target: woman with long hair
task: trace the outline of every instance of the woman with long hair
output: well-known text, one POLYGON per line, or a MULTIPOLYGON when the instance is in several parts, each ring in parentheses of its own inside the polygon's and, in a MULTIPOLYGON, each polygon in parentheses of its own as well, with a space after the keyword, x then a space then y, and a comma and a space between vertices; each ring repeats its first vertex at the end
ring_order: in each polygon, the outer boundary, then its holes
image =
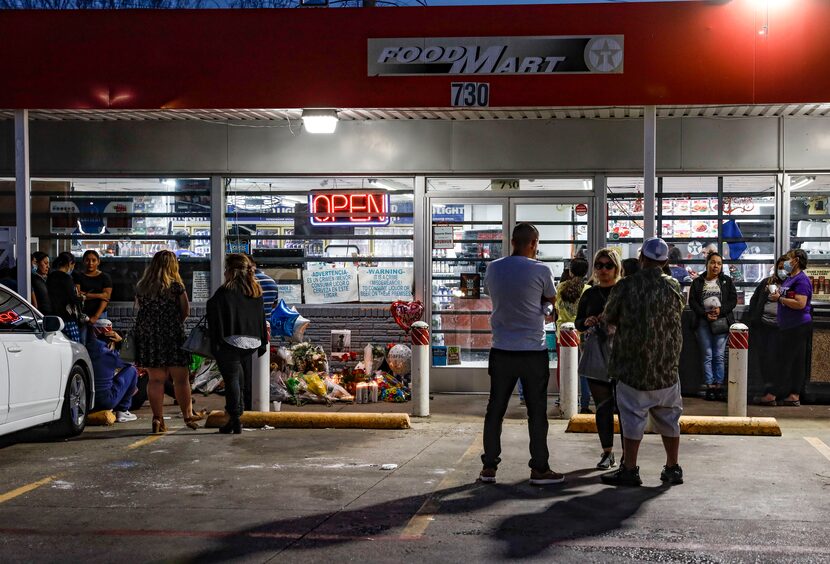
MULTIPOLYGON (((583 293, 579 302, 575 323, 576 328, 583 333, 583 341, 587 339, 609 339, 603 312, 609 296, 614 286, 621 279, 622 267, 620 258, 616 250, 605 248, 598 250, 594 257, 592 281, 594 285, 583 293)), ((597 469, 608 469, 616 465, 613 449, 614 425, 614 384, 609 380, 589 376, 588 383, 596 408, 595 418, 602 449, 601 459, 597 465, 597 469)))
POLYGON ((198 428, 197 422, 203 418, 205 414, 194 414, 192 410, 191 392, 189 376, 190 354, 182 349, 185 338, 184 322, 189 315, 190 309, 188 298, 178 267, 178 261, 174 253, 163 249, 155 254, 136 287, 136 301, 137 313, 135 325, 135 335, 137 351, 136 364, 146 369, 149 376, 147 392, 153 414, 152 433, 162 433, 168 431, 163 416, 164 387, 168 378, 172 378, 176 399, 180 407, 185 424, 192 429, 198 428))
POLYGON ((786 279, 788 274, 784 271, 784 265, 788 260, 786 255, 778 258, 769 277, 765 278, 756 288, 751 299, 745 318, 750 326, 750 351, 757 351, 751 356, 757 359, 757 364, 753 362, 758 368, 764 387, 764 395, 756 400, 759 405, 776 406, 776 397, 777 387, 775 383, 779 380, 780 362, 780 332, 777 319, 778 302, 770 298, 776 293, 786 279))
POLYGON ((718 253, 713 251, 708 254, 706 262, 706 271, 692 282, 689 294, 688 305, 695 314, 694 327, 702 354, 704 377, 704 393, 707 400, 725 399, 725 351, 730 326, 734 323, 733 311, 737 303, 737 292, 731 278, 723 273, 723 257, 718 253))
POLYGON ((256 265, 244 254, 231 254, 226 257, 224 283, 207 302, 207 316, 211 347, 225 383, 225 399, 228 422, 218 430, 224 434, 240 434, 242 429, 241 418, 244 409, 242 387, 245 381, 250 380, 254 351, 260 356, 266 351, 267 333, 263 311, 262 290, 255 276, 256 265))
POLYGON ((111 277, 99 269, 101 262, 98 252, 90 249, 85 251, 82 256, 82 262, 84 266, 83 272, 75 270, 73 276, 78 292, 84 299, 84 312, 89 318, 89 326, 93 325, 100 318, 106 318, 106 312, 111 296, 113 286, 111 277))
MULTIPOLYGON (((588 272, 588 261, 582 258, 575 258, 571 260, 569 268, 570 278, 559 284, 555 301, 557 337, 557 358, 559 358, 560 348, 559 336, 561 335, 561 328, 564 323, 575 323, 579 302, 583 292, 590 288, 585 282, 585 277, 588 272)), ((580 413, 592 413, 589 408, 590 394, 587 378, 580 376, 580 413)), ((559 363, 557 363, 557 382, 559 382, 559 363)))
POLYGON ((47 277, 46 283, 51 309, 49 313, 61 317, 64 322, 64 334, 74 342, 82 343, 80 329, 82 298, 77 293, 71 274, 75 263, 73 254, 63 251, 55 260, 47 277))

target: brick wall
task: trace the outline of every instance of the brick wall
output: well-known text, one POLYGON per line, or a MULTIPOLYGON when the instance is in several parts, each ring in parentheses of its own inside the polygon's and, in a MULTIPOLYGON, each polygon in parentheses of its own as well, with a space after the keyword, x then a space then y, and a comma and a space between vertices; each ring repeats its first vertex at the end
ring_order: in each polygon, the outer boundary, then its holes
MULTIPOLYGON (((384 345, 391 342, 409 342, 404 333, 392 319, 388 305, 306 305, 297 305, 298 311, 311 322, 304 335, 304 340, 320 345, 330 354, 331 342, 331 329, 351 329, 351 349, 360 352, 369 343, 384 345)), ((120 332, 132 330, 135 319, 132 303, 113 303, 108 308, 108 315, 115 329, 120 332)), ((190 331, 205 313, 205 303, 191 304, 191 315, 186 322, 186 331, 190 331)))

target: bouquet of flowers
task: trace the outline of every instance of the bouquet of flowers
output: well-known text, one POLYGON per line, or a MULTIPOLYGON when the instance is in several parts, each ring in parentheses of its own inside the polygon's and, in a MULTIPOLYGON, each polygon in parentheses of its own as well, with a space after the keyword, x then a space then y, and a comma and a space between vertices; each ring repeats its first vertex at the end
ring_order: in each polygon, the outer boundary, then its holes
POLYGON ((293 345, 291 349, 292 364, 295 371, 303 373, 308 372, 313 372, 328 373, 328 362, 326 354, 322 347, 303 342, 293 345))

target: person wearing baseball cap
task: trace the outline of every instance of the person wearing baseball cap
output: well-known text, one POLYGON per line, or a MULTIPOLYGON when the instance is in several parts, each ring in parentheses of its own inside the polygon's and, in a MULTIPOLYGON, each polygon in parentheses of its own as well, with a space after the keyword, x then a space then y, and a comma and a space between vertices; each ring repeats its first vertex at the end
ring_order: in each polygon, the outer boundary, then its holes
POLYGON ((618 470, 604 474, 601 478, 604 483, 621 486, 638 486, 642 484, 637 463, 638 452, 643 436, 647 418, 651 414, 656 431, 662 435, 666 456, 666 463, 661 474, 661 480, 670 484, 683 484, 683 473, 678 461, 680 428, 679 423, 682 406, 678 368, 682 346, 681 314, 684 306, 682 292, 677 281, 661 271, 668 261, 669 247, 661 238, 650 238, 644 242, 640 255, 641 271, 621 280, 610 294, 605 310, 606 321, 616 329, 609 365, 609 376, 617 381, 616 396, 623 439, 623 460, 618 470))
POLYGON ((132 397, 137 389, 138 373, 134 366, 123 361, 114 346, 123 339, 112 327, 112 322, 108 319, 99 319, 92 325, 92 329, 87 338, 86 347, 92 362, 95 390, 95 403, 92 410, 111 410, 115 412, 117 422, 122 423, 136 420, 137 416, 128 411, 132 402, 132 397))

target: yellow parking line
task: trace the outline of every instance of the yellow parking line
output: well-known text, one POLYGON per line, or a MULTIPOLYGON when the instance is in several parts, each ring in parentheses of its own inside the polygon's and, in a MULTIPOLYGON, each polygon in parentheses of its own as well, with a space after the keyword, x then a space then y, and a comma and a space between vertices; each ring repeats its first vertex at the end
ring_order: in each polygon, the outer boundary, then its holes
POLYGON ((814 447, 821 454, 830 461, 830 447, 818 438, 816 437, 804 437, 806 441, 814 447))
MULTIPOLYGON (((438 513, 440 506, 440 501, 431 494, 407 524, 401 534, 401 538, 417 538, 423 536, 429 526, 434 520, 434 516, 438 513)), ((465 452, 455 464, 455 470, 446 475, 435 491, 445 490, 461 485, 463 472, 460 468, 472 457, 476 456, 482 449, 482 434, 478 434, 465 452)), ((466 476, 463 480, 469 480, 466 476)))
POLYGON ((127 450, 130 450, 142 447, 151 444, 156 441, 162 438, 167 434, 161 433, 148 436, 137 441, 127 446, 127 450))
POLYGON ((20 487, 19 487, 4 494, 0 495, 0 503, 3 503, 36 489, 55 480, 59 476, 53 475, 20 487))

